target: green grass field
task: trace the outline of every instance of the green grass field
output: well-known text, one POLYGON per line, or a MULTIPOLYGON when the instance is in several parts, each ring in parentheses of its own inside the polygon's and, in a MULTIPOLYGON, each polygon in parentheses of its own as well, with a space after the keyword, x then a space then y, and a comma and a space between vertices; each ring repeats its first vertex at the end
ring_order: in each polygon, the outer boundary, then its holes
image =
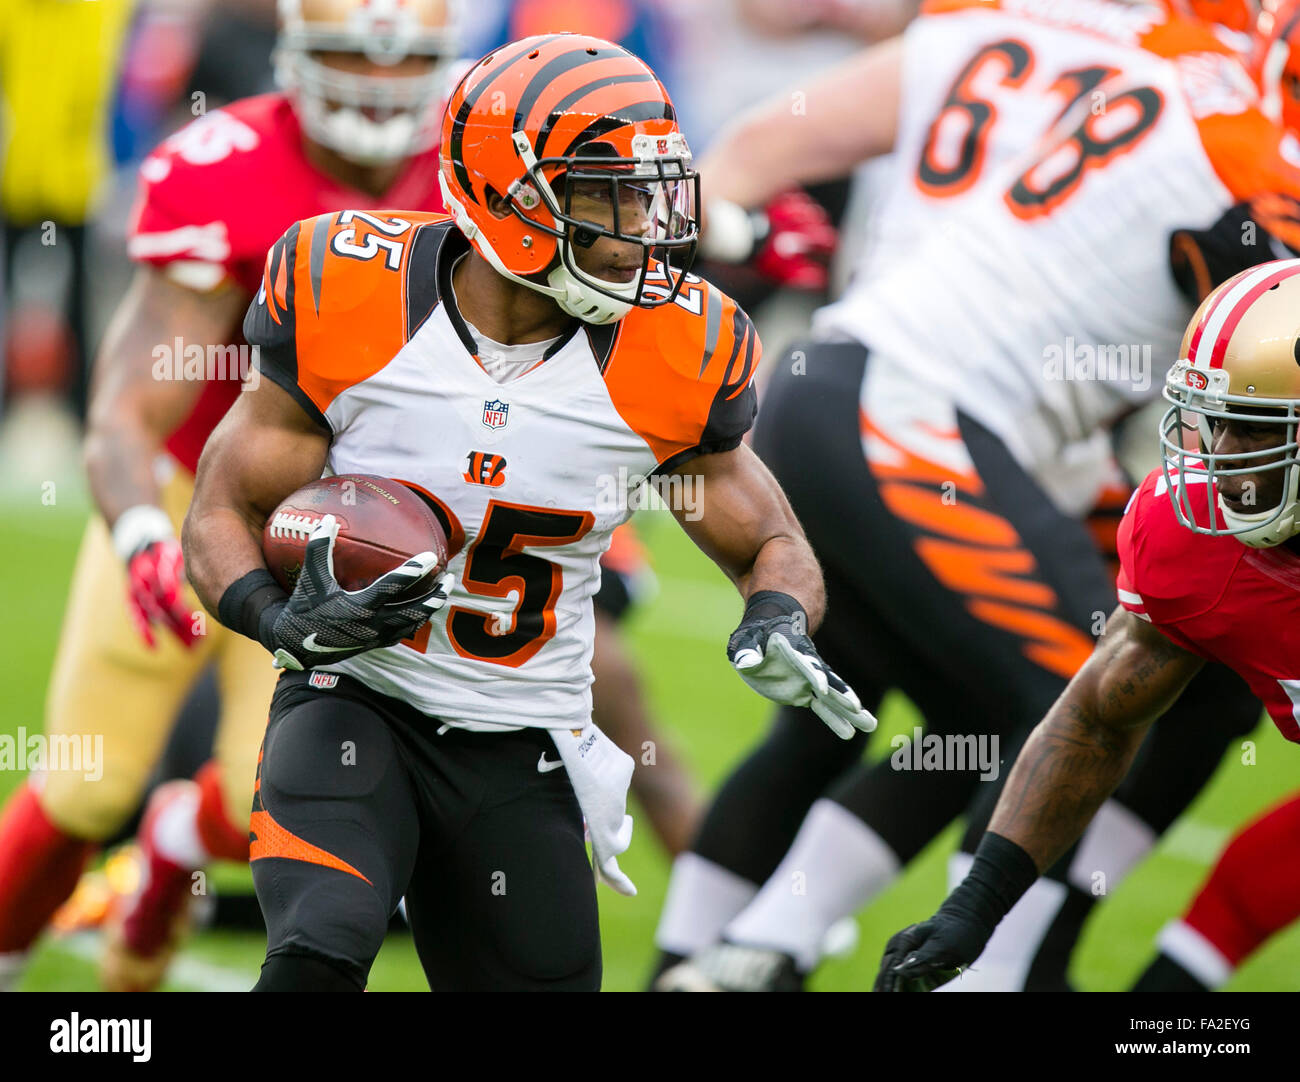
MULTIPOLYGON (((642 515, 643 534, 652 550, 660 583, 659 596, 631 618, 628 628, 658 720, 686 758, 700 783, 711 789, 763 730, 769 710, 728 668, 723 646, 740 613, 740 602, 718 571, 688 543, 667 514, 642 515)), ((1226 758, 1212 783, 1149 858, 1095 911, 1071 975, 1080 989, 1123 990, 1150 960, 1157 929, 1184 907, 1232 829, 1294 788, 1300 759, 1269 724, 1256 732, 1257 763, 1246 767, 1234 754, 1226 758)), ((0 732, 37 728, 69 578, 85 513, 83 508, 43 508, 35 500, 8 508, 0 552, 7 619, 0 630, 0 649, 5 677, 0 732)), ((600 887, 606 990, 637 990, 643 985, 653 954, 652 937, 667 880, 668 863, 647 829, 639 832, 621 864, 641 890, 632 900, 600 887)), ((861 941, 853 957, 828 963, 813 979, 816 990, 863 990, 870 987, 885 939, 901 926, 927 916, 943 895, 946 858, 958 836, 955 825, 936 841, 897 884, 860 915, 861 941)), ((200 934, 179 957, 169 990, 248 987, 255 978, 265 947, 260 935, 210 930, 200 934)), ((95 940, 84 938, 42 941, 21 987, 30 990, 93 990, 95 940)), ((1300 927, 1277 937, 1241 970, 1229 987, 1234 990, 1295 990, 1300 969, 1300 927)), ((373 990, 423 990, 426 986, 408 937, 392 936, 379 955, 369 983, 373 990)), ((889 735, 912 728, 917 715, 904 698, 890 697, 873 743, 877 754, 889 750, 889 735)), ((217 888, 247 888, 247 869, 223 868, 213 874, 217 888)), ((0 771, 0 795, 7 796, 22 776, 0 771)))

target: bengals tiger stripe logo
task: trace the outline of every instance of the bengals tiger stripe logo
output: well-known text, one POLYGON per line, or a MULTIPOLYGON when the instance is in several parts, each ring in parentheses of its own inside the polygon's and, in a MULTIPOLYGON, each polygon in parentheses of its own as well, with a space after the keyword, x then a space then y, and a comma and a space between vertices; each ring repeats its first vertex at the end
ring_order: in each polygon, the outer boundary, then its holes
POLYGON ((462 478, 468 483, 485 485, 491 487, 500 487, 505 481, 506 460, 502 455, 472 450, 467 456, 467 468, 462 478))

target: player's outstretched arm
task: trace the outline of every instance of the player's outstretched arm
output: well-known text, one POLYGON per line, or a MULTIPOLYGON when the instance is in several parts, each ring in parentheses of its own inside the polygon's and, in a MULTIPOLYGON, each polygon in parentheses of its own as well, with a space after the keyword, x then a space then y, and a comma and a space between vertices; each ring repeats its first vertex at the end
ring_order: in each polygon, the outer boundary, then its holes
POLYGON ((825 595, 820 566, 776 479, 746 445, 733 450, 696 457, 674 471, 685 482, 679 491, 693 498, 669 501, 674 514, 692 540, 733 580, 746 603, 742 621, 728 642, 728 657, 747 685, 775 702, 809 707, 836 733, 847 740, 856 730, 871 731, 877 722, 863 709, 853 690, 823 662, 810 637, 825 613, 825 595))
POLYGON ((269 379, 262 379, 255 390, 245 390, 210 436, 199 463, 194 497, 182 531, 188 576, 204 605, 215 614, 222 596, 231 585, 253 570, 266 570, 260 541, 265 520, 284 498, 323 474, 330 438, 282 388, 269 379))
POLYGON ((754 452, 743 444, 731 451, 696 456, 673 472, 683 478, 682 499, 669 501, 672 512, 693 542, 720 567, 746 599, 759 590, 780 590, 798 600, 807 616, 807 631, 817 630, 825 612, 825 593, 820 566, 779 484, 754 452))
POLYGON ((1121 606, 1111 616, 1096 649, 1019 753, 988 829, 1023 848, 1040 870, 1049 867, 1077 840, 1098 809, 1123 779, 1150 725, 1170 707, 1203 664, 1202 659, 1174 644, 1156 628, 1121 606))
POLYGON ((997 925, 1037 876, 1067 851, 1126 774, 1150 725, 1173 703, 1202 665, 1204 660, 1174 644, 1156 628, 1123 608, 1115 609, 1093 653, 1031 735, 1016 760, 969 873, 930 920, 898 932, 887 944, 876 984, 877 991, 928 991, 947 982, 978 957, 997 925))
POLYGON ((699 165, 706 207, 718 198, 752 210, 763 206, 779 194, 794 187, 847 176, 862 162, 893 149, 896 133, 902 62, 902 38, 894 38, 857 53, 796 92, 798 99, 785 92, 744 113, 718 136, 699 165))

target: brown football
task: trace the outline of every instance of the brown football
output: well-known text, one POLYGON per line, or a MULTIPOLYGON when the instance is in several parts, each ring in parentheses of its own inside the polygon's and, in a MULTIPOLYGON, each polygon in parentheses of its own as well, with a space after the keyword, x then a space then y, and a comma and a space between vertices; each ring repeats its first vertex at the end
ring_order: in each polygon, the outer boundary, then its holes
POLYGON ((432 550, 437 560, 437 571, 445 570, 448 559, 448 539, 430 503, 403 483, 377 476, 346 473, 312 482, 287 497, 268 518, 263 533, 263 553, 268 567, 281 586, 291 591, 302 566, 305 549, 312 530, 326 514, 334 514, 339 526, 334 552, 334 575, 340 586, 349 591, 360 590, 418 553, 432 550))

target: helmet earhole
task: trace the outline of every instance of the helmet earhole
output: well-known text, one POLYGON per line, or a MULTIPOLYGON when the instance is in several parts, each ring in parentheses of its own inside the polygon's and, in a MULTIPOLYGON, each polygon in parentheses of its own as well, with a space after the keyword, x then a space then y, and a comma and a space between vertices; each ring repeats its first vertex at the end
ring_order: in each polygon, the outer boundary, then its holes
POLYGON ((590 248, 600 236, 601 227, 592 223, 584 223, 575 228, 573 235, 573 243, 584 249, 590 248))
POLYGON ((1300 338, 1297 338, 1293 345, 1293 357, 1298 365, 1300 365, 1300 338))

